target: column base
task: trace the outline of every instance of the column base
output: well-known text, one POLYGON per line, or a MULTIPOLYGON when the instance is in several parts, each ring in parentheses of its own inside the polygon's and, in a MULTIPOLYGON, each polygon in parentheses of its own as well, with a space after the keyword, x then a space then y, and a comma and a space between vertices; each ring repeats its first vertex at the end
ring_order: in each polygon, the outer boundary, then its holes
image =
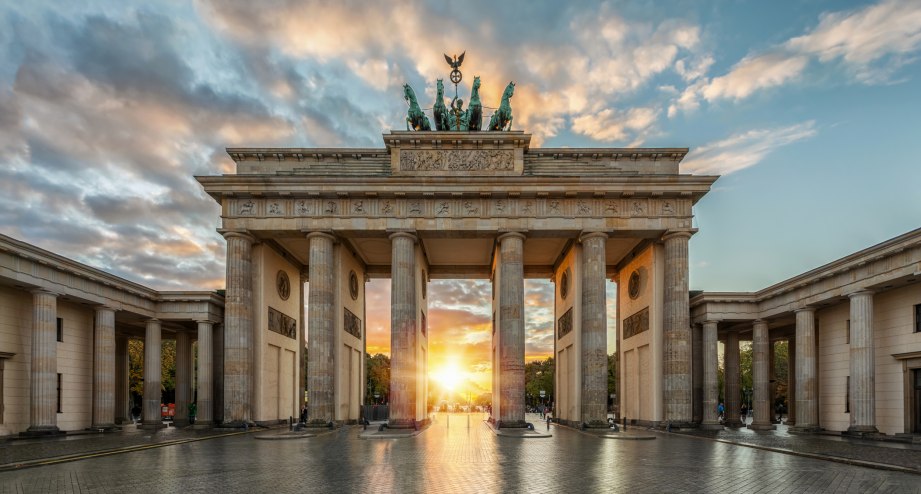
POLYGON ((816 433, 823 431, 823 428, 813 425, 805 425, 803 426, 796 426, 788 428, 788 432, 796 434, 801 433, 805 434, 816 433))
POLYGON ((167 428, 168 426, 161 421, 142 421, 138 426, 138 428, 148 430, 153 430, 167 428))
POLYGON ((582 422, 582 428, 587 429, 609 429, 613 425, 605 421, 596 420, 588 422, 582 422))
POLYGON ((187 419, 174 419, 173 424, 174 427, 185 427, 191 425, 191 422, 187 419))
POLYGON ((874 426, 850 426, 844 434, 848 435, 857 436, 863 436, 874 435, 879 433, 878 429, 874 426))
POLYGON ((700 424, 699 428, 702 430, 723 430, 724 426, 717 422, 705 422, 700 424))
POLYGON ((776 430, 776 426, 771 423, 758 423, 754 422, 746 427, 752 430, 776 430))
POLYGON ((86 430, 95 431, 100 431, 98 430, 109 431, 117 430, 120 428, 113 423, 106 424, 94 424, 86 430))
POLYGON ((724 424, 725 427, 732 428, 741 428, 744 426, 743 422, 739 419, 728 419, 724 424))
POLYGON ((25 431, 18 434, 22 437, 38 437, 49 436, 53 435, 64 434, 57 426, 32 426, 25 431))
POLYGON ((197 430, 200 429, 210 429, 214 427, 214 422, 212 421, 204 421, 196 420, 195 424, 191 426, 193 427, 192 428, 197 430))
POLYGON ((418 427, 418 422, 413 419, 389 419, 387 423, 387 428, 392 429, 414 429, 418 427))
POLYGON ((496 423, 496 428, 499 429, 528 428, 528 423, 523 420, 497 420, 496 423))

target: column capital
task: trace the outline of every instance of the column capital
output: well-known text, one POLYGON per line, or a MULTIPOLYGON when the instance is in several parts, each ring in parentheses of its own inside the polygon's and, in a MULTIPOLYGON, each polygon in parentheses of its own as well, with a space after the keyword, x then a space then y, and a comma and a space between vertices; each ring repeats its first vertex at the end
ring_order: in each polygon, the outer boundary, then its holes
POLYGON ((703 324, 717 324, 722 321, 721 320, 715 319, 707 319, 703 321, 703 324))
POLYGON ((806 306, 804 307, 797 308, 793 310, 794 313, 807 312, 815 313, 816 309, 815 307, 806 306))
POLYGON ((856 297, 868 296, 872 296, 875 292, 871 290, 867 289, 860 289, 860 290, 850 293, 847 295, 849 299, 852 299, 856 297))
POLYGON ((669 230, 664 233, 661 238, 663 242, 673 238, 684 238, 689 239, 699 230, 695 229, 690 229, 688 230, 669 230))
POLYGON ((510 238, 520 238, 523 242, 527 237, 524 232, 516 231, 505 232, 500 234, 497 238, 497 242, 502 243, 503 239, 510 238))
POLYGON ((214 325, 215 323, 212 321, 208 319, 194 319, 194 323, 195 322, 199 324, 205 323, 214 325))
POLYGON ((39 287, 34 289, 30 290, 30 293, 34 295, 48 295, 56 297, 60 296, 62 294, 45 288, 39 287))
POLYGON ((117 312, 118 310, 114 308, 107 305, 97 305, 93 307, 95 308, 94 309, 97 313, 99 312, 106 311, 117 312))
POLYGON ((389 234, 388 237, 391 240, 402 237, 411 239, 414 243, 418 241, 418 237, 413 229, 412 231, 388 231, 389 234))
POLYGON ((762 325, 767 325, 767 321, 765 319, 757 318, 759 319, 754 319, 752 322, 753 326, 755 325, 759 325, 764 324, 762 325))
POLYGON ((240 231, 219 229, 218 232, 226 239, 235 238, 242 238, 247 240, 251 243, 254 243, 258 240, 246 230, 240 231))
POLYGON ((580 236, 578 241, 583 242, 587 239, 596 238, 602 238, 606 240, 609 238, 608 233, 600 231, 590 231, 588 232, 583 232, 580 236))
POLYGON ((335 243, 338 239, 329 231, 301 231, 306 234, 306 238, 309 240, 313 238, 327 238, 335 243))

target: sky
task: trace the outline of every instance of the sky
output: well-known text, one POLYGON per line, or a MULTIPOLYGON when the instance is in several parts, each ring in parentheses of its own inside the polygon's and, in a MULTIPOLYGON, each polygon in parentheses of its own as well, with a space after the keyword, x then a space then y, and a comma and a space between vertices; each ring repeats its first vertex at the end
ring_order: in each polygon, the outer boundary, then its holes
MULTIPOLYGON (((719 291, 753 291, 921 226, 921 162, 911 147, 921 134, 921 1, 801 1, 679 0, 649 2, 527 1, 203 1, 4 2, 0 9, 0 232, 157 289, 220 289, 224 282, 224 241, 218 233, 219 208, 192 177, 234 172, 224 147, 382 147, 381 132, 404 128, 403 83, 411 84, 425 107, 434 97, 434 80, 449 75, 442 55, 466 51, 460 95, 469 94, 469 82, 479 74, 484 105, 496 106, 507 81, 515 81, 514 127, 532 133, 532 147, 689 147, 680 172, 722 175, 694 210, 697 233, 690 242, 690 288, 719 291)), ((433 347, 463 340, 477 357, 463 361, 463 369, 481 370, 489 289, 481 282, 435 281, 430 304, 433 347)), ((552 346, 549 282, 534 279, 526 285, 529 357, 544 356, 552 346)), ((368 345, 387 350, 389 286, 375 280, 369 286, 368 345)))

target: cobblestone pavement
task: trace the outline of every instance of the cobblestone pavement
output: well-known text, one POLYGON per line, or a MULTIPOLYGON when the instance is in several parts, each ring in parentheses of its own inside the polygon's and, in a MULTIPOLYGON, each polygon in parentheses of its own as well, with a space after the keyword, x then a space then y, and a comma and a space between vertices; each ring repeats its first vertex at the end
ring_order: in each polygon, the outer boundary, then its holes
POLYGON ((121 493, 164 492, 276 492, 422 492, 429 493, 452 492, 629 492, 652 493, 689 492, 752 493, 775 492, 921 492, 921 476, 841 464, 662 432, 651 441, 615 441, 597 438, 561 427, 552 427, 552 438, 521 439, 495 436, 482 422, 482 415, 472 415, 468 429, 465 415, 457 414, 449 418, 441 413, 431 427, 415 438, 388 440, 359 440, 359 427, 345 427, 336 432, 302 440, 282 441, 257 441, 250 435, 238 435, 15 471, 0 473, 0 492, 104 492, 121 493))
POLYGON ((851 460, 900 467, 913 470, 921 474, 921 444, 911 444, 852 438, 838 435, 808 434, 788 434, 786 425, 779 425, 775 431, 753 431, 747 428, 727 429, 720 431, 706 431, 700 430, 681 433, 697 437, 702 437, 763 448, 768 448, 806 455, 815 455, 839 461, 851 460))

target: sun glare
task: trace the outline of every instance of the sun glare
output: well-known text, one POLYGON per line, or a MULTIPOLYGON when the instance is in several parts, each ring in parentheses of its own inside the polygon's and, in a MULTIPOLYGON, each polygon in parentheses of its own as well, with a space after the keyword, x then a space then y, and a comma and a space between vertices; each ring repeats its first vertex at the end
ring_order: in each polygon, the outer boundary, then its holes
POLYGON ((456 363, 452 362, 447 364, 434 372, 430 375, 441 387, 447 391, 456 391, 465 378, 465 373, 461 371, 459 367, 456 363))

